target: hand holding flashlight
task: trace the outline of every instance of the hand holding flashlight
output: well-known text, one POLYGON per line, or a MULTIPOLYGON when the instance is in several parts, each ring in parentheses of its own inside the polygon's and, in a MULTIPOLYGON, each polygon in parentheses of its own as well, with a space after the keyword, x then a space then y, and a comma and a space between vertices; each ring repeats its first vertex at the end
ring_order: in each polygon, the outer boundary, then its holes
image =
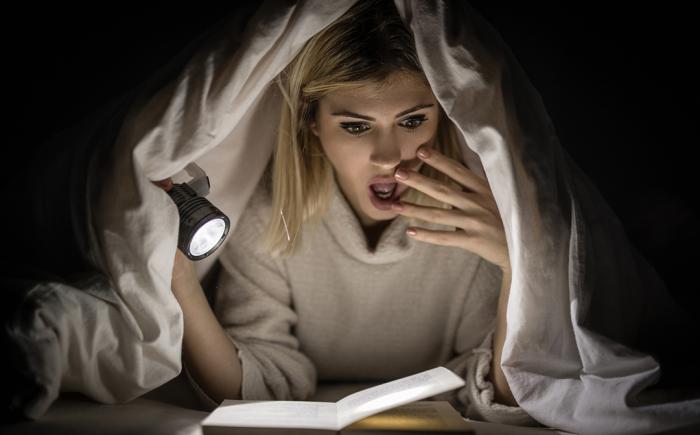
MULTIPOLYGON (((195 288, 191 283, 199 283, 194 264, 179 248, 176 251, 172 273, 172 279, 171 284, 172 288, 195 288)), ((173 183, 170 177, 166 179, 157 181, 152 181, 153 184, 161 188, 167 192, 172 188, 173 183)))

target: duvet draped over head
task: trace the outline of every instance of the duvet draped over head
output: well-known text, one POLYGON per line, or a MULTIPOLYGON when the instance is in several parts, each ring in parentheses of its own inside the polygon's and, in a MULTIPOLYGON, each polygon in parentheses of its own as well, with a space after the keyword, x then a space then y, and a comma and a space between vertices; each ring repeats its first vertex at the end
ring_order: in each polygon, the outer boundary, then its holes
MULTIPOLYGON (((459 131, 464 161, 487 176, 504 223, 513 274, 507 313, 508 330, 501 364, 514 396, 525 411, 543 424, 570 431, 588 433, 636 433, 660 431, 700 421, 700 401, 655 385, 661 376, 660 361, 671 372, 674 361, 661 333, 684 327, 683 318, 656 273, 631 246, 620 223, 599 193, 562 148, 539 96, 496 31, 464 2, 395 0, 396 8, 414 35, 417 53, 434 95, 459 131)), ((320 1, 274 2, 243 6, 206 38, 171 82, 133 103, 109 149, 103 195, 89 207, 89 243, 105 280, 76 283, 37 283, 51 297, 43 297, 34 310, 43 314, 12 337, 29 355, 36 344, 29 337, 47 336, 49 345, 37 348, 35 370, 46 379, 43 395, 24 402, 24 413, 35 417, 41 414, 60 391, 78 391, 102 402, 130 400, 179 374, 183 316, 169 288, 178 230, 178 213, 169 196, 149 181, 169 177, 194 161, 207 171, 212 183, 211 200, 230 217, 233 231, 271 155, 282 98, 272 81, 310 38, 349 9, 354 1, 320 1)), ((202 274, 210 267, 216 255, 197 265, 202 274)))

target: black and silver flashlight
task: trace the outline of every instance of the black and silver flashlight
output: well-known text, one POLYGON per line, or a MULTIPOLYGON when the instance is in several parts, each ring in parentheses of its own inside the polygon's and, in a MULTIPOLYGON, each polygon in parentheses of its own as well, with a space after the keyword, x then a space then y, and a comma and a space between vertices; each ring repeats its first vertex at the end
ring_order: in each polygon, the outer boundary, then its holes
POLYGON ((204 197, 209 193, 209 180, 204 171, 195 164, 191 163, 185 169, 187 173, 194 176, 192 180, 186 183, 173 184, 168 193, 175 203, 179 211, 180 223, 178 241, 178 248, 191 260, 200 260, 205 258, 215 251, 224 241, 228 233, 230 226, 229 218, 204 197))

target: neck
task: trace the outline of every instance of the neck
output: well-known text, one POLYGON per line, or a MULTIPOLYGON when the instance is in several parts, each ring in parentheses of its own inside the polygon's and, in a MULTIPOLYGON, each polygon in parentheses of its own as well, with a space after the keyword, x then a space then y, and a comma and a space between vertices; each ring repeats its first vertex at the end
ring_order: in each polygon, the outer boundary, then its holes
POLYGON ((372 226, 362 226, 367 241, 367 245, 370 251, 374 251, 375 250, 379 240, 384 231, 390 224, 394 220, 389 220, 385 221, 381 221, 371 225, 372 226))

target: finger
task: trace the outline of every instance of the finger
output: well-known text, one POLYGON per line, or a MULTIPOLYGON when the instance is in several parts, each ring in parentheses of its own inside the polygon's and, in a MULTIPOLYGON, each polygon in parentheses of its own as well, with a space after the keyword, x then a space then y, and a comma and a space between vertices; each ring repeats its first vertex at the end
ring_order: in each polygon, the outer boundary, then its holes
POLYGON ((473 225, 474 218, 465 214, 464 211, 451 209, 450 210, 433 207, 428 207, 404 202, 392 204, 392 209, 402 215, 408 217, 416 218, 428 222, 465 229, 473 225))
POLYGON ((465 210, 479 209, 483 208, 478 201, 478 193, 459 191, 441 181, 423 175, 418 172, 405 169, 401 169, 395 176, 398 181, 424 193, 444 203, 456 207, 461 210, 465 210), (401 178, 399 174, 405 174, 405 178, 401 178))
POLYGON ((451 231, 437 230, 430 230, 425 228, 415 227, 409 227, 407 230, 407 234, 416 240, 441 246, 454 247, 466 249, 467 246, 471 245, 471 239, 473 238, 470 233, 462 230, 451 231), (415 232, 412 235, 411 231, 415 232))
POLYGON ((432 167, 447 175, 461 185, 472 191, 483 194, 486 193, 490 194, 490 188, 487 181, 480 177, 470 170, 460 162, 454 159, 450 158, 431 147, 424 145, 419 148, 417 155, 420 159, 432 167))
POLYGON ((171 178, 167 178, 165 179, 156 181, 152 181, 152 183, 168 192, 172 187, 173 184, 171 178))

